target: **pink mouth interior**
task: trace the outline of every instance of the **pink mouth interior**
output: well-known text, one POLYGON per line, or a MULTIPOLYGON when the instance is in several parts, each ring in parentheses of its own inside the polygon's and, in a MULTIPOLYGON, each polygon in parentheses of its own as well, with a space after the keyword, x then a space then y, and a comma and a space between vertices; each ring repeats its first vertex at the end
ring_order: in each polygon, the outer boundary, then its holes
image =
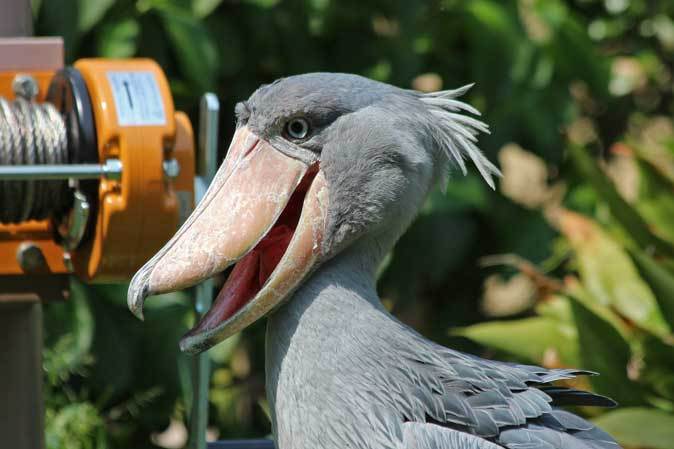
POLYGON ((270 277, 286 251, 297 227, 301 214, 304 198, 317 172, 317 168, 311 168, 306 174, 296 189, 274 225, 260 242, 240 260, 236 263, 210 309, 190 333, 194 334, 213 329, 233 316, 255 297, 270 277))

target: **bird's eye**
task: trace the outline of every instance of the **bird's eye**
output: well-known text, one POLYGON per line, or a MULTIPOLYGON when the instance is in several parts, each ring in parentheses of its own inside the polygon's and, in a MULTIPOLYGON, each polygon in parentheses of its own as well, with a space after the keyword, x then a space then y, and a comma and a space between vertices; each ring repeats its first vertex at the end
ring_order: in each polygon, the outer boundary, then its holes
POLYGON ((302 139, 306 138, 309 133, 309 124, 306 119, 302 118, 295 118, 287 122, 285 131, 288 136, 293 139, 302 139))

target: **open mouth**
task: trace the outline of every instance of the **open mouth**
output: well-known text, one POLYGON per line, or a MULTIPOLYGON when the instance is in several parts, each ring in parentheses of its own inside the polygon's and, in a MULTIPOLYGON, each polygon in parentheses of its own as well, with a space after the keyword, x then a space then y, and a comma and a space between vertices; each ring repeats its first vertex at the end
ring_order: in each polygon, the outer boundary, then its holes
POLYGON ((256 246, 235 264, 211 307, 189 334, 193 335, 214 329, 231 318, 257 295, 272 275, 284 255, 296 231, 302 211, 302 206, 306 195, 318 171, 318 165, 314 165, 309 169, 292 195, 287 204, 274 224, 256 246))
POLYGON ((131 281, 127 300, 131 311, 141 318, 145 297, 186 288, 234 266, 211 308, 200 321, 181 341, 181 349, 191 353, 200 352, 241 330, 273 309, 284 300, 317 265, 322 254, 322 242, 326 226, 329 197, 326 179, 316 159, 308 162, 286 155, 244 126, 236 131, 226 159, 213 180, 205 196, 188 219, 169 242, 137 272, 131 281))

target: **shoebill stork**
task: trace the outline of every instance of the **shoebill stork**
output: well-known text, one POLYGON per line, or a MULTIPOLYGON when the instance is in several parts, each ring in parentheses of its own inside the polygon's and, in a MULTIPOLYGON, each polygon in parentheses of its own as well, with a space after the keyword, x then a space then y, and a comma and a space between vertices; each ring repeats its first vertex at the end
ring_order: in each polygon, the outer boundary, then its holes
POLYGON ((457 98, 470 87, 432 93, 405 90, 354 75, 321 73, 288 77, 262 87, 236 107, 237 129, 226 157, 202 202, 172 239, 135 275, 129 288, 128 307, 141 318, 145 297, 187 287, 233 267, 213 306, 181 342, 181 349, 190 353, 202 352, 263 317, 268 317, 266 341, 266 388, 272 414, 273 432, 278 449, 412 448, 423 449, 581 449, 618 449, 611 437, 584 419, 555 407, 563 405, 613 406, 611 399, 550 383, 590 372, 571 369, 551 369, 492 361, 464 354, 431 342, 389 314, 376 295, 375 270, 416 215, 427 194, 445 179, 452 166, 466 172, 466 161, 471 161, 491 187, 497 170, 476 147, 476 137, 488 127, 472 116, 479 112, 457 98))

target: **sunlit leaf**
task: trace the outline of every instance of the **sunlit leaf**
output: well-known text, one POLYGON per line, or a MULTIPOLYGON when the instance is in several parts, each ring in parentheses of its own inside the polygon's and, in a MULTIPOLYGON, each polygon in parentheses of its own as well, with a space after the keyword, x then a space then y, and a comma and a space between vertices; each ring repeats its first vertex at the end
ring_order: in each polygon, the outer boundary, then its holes
POLYGON ((488 322, 451 330, 452 334, 466 337, 483 345, 512 354, 530 363, 542 363, 545 352, 551 349, 555 350, 559 353, 562 363, 569 366, 576 366, 578 362, 576 335, 573 327, 548 317, 534 317, 516 320, 488 322))
POLYGON ((569 240, 574 251, 583 286, 591 296, 603 305, 613 307, 622 315, 646 330, 657 335, 664 336, 670 334, 670 328, 662 316, 653 293, 640 276, 636 268, 626 252, 619 244, 602 231, 600 227, 589 219, 569 211, 561 212, 560 223, 561 231, 569 240))
POLYGON ((192 10, 194 14, 197 18, 203 18, 208 16, 221 4, 223 0, 192 0, 192 10))
POLYGON ((108 10, 115 2, 115 0, 78 0, 78 30, 80 33, 84 33, 88 31, 100 21, 108 10))
POLYGON ((64 406, 58 410, 47 408, 45 415, 45 423, 46 445, 47 449, 106 449, 105 422, 98 409, 88 402, 76 402, 64 406))
POLYGON ((651 408, 619 408, 594 419, 595 424, 610 434, 621 444, 626 447, 657 449, 674 449, 674 414, 651 408))

